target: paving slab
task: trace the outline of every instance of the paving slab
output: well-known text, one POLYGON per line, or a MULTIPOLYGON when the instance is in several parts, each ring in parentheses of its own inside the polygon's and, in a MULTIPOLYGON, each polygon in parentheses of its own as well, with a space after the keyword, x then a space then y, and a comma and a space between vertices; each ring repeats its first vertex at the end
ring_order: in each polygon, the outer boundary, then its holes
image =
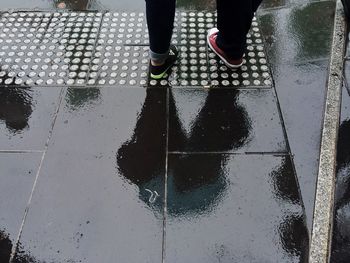
POLYGON ((320 61, 318 62, 313 62, 297 64, 289 64, 281 65, 274 75, 279 100, 281 104, 281 108, 291 150, 294 156, 294 160, 308 219, 308 226, 311 227, 314 204, 314 198, 318 167, 319 151, 321 137, 321 133, 325 96, 328 61, 320 61))
POLYGON ((16 241, 21 225, 33 186, 42 155, 41 153, 0 153, 0 208, 1 212, 0 219, 0 262, 7 263, 9 260, 12 248, 16 241))
POLYGON ((166 227, 166 239, 165 262, 186 262, 190 263, 201 262, 260 262, 306 262, 308 250, 308 234, 301 197, 299 193, 297 180, 293 171, 292 165, 288 156, 280 157, 264 155, 231 155, 203 154, 193 155, 169 155, 169 161, 167 210, 166 227))
POLYGON ((321 130, 323 117, 329 58, 332 37, 335 2, 330 1, 307 3, 289 8, 284 8, 276 10, 263 11, 259 17, 261 30, 266 40, 266 51, 272 70, 276 90, 282 113, 291 150, 293 155, 297 173, 306 210, 308 227, 311 228, 312 224, 316 178, 317 177, 319 153, 321 138, 321 130), (324 19, 314 19, 315 16, 320 16, 324 19))
MULTIPOLYGON (((337 154, 337 171, 336 186, 333 231, 333 235, 331 251, 331 262, 340 263, 348 262, 350 255, 350 231, 349 227, 350 217, 350 204, 349 193, 350 180, 349 182, 350 174, 350 144, 349 146, 350 138, 350 95, 344 85, 342 92, 342 104, 341 115, 338 139, 337 154)), ((345 70, 348 70, 346 66, 345 70)))
POLYGON ((0 87, 0 151, 43 151, 48 138, 59 103, 61 88, 42 89, 27 87, 14 87, 8 88, 4 87, 0 87))
POLYGON ((68 89, 56 122, 55 129, 45 157, 31 205, 23 230, 15 262, 23 260, 46 262, 161 262, 162 258, 163 211, 166 141, 166 90, 154 89, 103 88, 99 89, 68 89), (148 129, 151 124, 154 129, 148 129))
POLYGON ((161 86, 182 86, 247 87, 271 87, 272 83, 271 72, 268 65, 258 21, 254 18, 247 40, 247 51, 244 57, 243 65, 240 69, 233 72, 226 67, 216 56, 212 51, 208 51, 206 40, 207 30, 215 26, 216 13, 208 12, 178 11, 176 15, 173 43, 179 45, 180 58, 167 77, 160 81, 148 80, 148 35, 145 14, 141 12, 29 12, 6 12, 1 15, 0 24, 0 86, 26 85, 43 86, 83 86, 87 84, 94 86, 98 85, 161 86))
POLYGON ((288 151, 279 114, 276 99, 271 89, 265 90, 205 89, 173 89, 170 94, 169 109, 169 151, 182 152, 232 152, 237 153, 256 152, 264 152, 287 153, 288 151))
POLYGON ((276 10, 264 11, 260 13, 259 17, 261 30, 265 40, 265 44, 267 51, 267 55, 273 69, 278 69, 281 63, 290 62, 303 62, 311 60, 328 59, 330 52, 333 28, 333 22, 335 3, 334 1, 324 1, 322 2, 314 2, 276 10), (322 17, 322 19, 315 19, 315 17, 322 17))

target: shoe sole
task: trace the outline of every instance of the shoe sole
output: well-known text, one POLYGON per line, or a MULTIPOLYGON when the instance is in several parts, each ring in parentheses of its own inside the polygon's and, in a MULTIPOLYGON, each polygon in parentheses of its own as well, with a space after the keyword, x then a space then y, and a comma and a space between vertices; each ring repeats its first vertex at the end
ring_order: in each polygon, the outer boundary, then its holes
POLYGON ((154 79, 158 80, 163 78, 164 76, 171 67, 175 65, 173 64, 171 65, 165 69, 162 73, 157 75, 150 73, 151 78, 154 79))
POLYGON ((211 35, 212 34, 208 34, 207 37, 207 42, 212 51, 218 56, 219 56, 221 60, 225 63, 225 65, 232 69, 236 69, 240 68, 243 64, 243 62, 237 65, 233 65, 228 62, 225 58, 216 51, 210 42, 209 39, 211 35))
MULTIPOLYGON (((158 79, 162 79, 169 69, 174 66, 175 62, 173 64, 169 65, 170 66, 166 68, 162 73, 157 75, 150 73, 150 77, 153 79, 160 80, 158 79)), ((178 59, 179 55, 178 56, 177 54, 176 59, 178 59)))
POLYGON ((158 80, 163 78, 166 73, 166 72, 168 69, 166 71, 158 75, 155 75, 151 73, 150 75, 152 79, 154 79, 158 80))

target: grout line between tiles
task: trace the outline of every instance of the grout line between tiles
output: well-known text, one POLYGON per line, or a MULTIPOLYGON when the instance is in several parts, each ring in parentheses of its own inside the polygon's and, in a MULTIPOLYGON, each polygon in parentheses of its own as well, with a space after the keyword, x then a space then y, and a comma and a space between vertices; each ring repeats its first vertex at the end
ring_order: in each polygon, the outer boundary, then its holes
POLYGON ((192 151, 169 151, 168 153, 172 155, 214 155, 218 154, 227 155, 261 155, 280 156, 287 156, 290 154, 287 152, 237 152, 217 151, 204 151, 198 152, 192 151))
POLYGON ((0 150, 0 154, 7 153, 15 153, 13 154, 20 153, 44 153, 44 150, 0 150))
POLYGON ((163 219, 163 226, 162 247, 162 263, 165 263, 166 243, 166 228, 167 208, 167 192, 168 172, 169 152, 169 107, 170 89, 167 89, 166 96, 166 137, 165 158, 165 169, 164 190, 164 198, 163 219))
POLYGON ((45 150, 43 151, 39 166, 36 174, 31 193, 30 194, 24 214, 22 220, 17 237, 12 248, 9 263, 14 263, 15 256, 19 243, 25 222, 29 211, 34 192, 40 175, 41 170, 51 138, 53 133, 53 129, 62 103, 65 91, 64 87, 63 89, 62 87, 59 97, 59 102, 55 112, 54 118, 51 125, 49 134, 47 140, 45 144, 45 150))

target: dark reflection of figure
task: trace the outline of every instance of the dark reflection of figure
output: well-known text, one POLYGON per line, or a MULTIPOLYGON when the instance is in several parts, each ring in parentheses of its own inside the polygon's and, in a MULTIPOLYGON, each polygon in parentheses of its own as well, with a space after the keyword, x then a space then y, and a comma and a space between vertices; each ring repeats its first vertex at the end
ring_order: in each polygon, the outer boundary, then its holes
POLYGON ((0 262, 9 262, 10 257, 12 248, 12 243, 8 236, 5 232, 0 231, 0 262))
MULTIPOLYGON (((165 98, 164 94, 153 90, 147 90, 147 94, 145 100, 141 113, 136 125, 133 137, 123 145, 121 147, 118 151, 117 160, 120 172, 130 181, 140 187, 140 198, 147 203, 149 193, 145 189, 150 189, 155 190, 159 193, 163 193, 164 183, 162 175, 164 174, 163 169, 165 161, 166 126, 165 117, 165 106, 164 104, 165 98)), ((162 203, 159 199, 155 206, 161 207, 162 203)))
POLYGON ((6 126, 11 132, 16 133, 20 132, 28 127, 28 121, 30 116, 32 112, 32 98, 30 94, 31 90, 27 88, 22 88, 13 86, 8 88, 0 88, 0 122, 3 121, 5 122, 6 126))
MULTIPOLYGON (((296 214, 285 216, 283 223, 279 227, 279 229, 282 245, 286 252, 292 255, 298 255, 300 263, 304 262, 308 262, 308 257, 309 237, 306 224, 306 220, 303 208, 303 214, 296 214)), ((296 178, 291 160, 288 158, 284 158, 280 167, 270 175, 273 182, 275 198, 280 200, 285 203, 287 202, 292 205, 296 205, 299 207, 303 207, 296 178)))
POLYGON ((249 136, 250 126, 250 121, 244 109, 237 102, 238 91, 233 89, 229 90, 225 90, 225 97, 219 90, 209 90, 204 106, 196 118, 195 123, 191 128, 191 134, 190 138, 186 139, 177 114, 174 99, 170 95, 170 116, 172 116, 170 123, 170 138, 172 138, 169 146, 170 150, 185 149, 188 151, 195 149, 200 152, 215 151, 227 152, 242 147, 247 141, 249 136))
MULTIPOLYGON (((13 245, 11 239, 10 241, 9 235, 5 233, 6 232, 0 230, 0 262, 3 263, 8 263, 10 259, 13 245)), ((21 254, 16 256, 13 261, 15 263, 40 263, 36 260, 31 256, 25 253, 21 253, 21 254)))
MULTIPOLYGON (((209 90, 205 103, 195 120, 188 139, 185 134, 177 113, 174 99, 170 91, 169 100, 170 136, 171 140, 170 150, 179 149, 184 149, 189 152, 196 144, 196 151, 221 151, 225 152, 242 147, 250 138, 250 120, 243 107, 237 103, 237 96, 239 92, 235 90, 227 90, 223 97, 220 91, 209 90)), ((185 154, 177 155, 171 154, 169 158, 169 167, 167 185, 168 213, 169 217, 196 216, 211 213, 220 202, 225 194, 228 184, 225 174, 225 170, 227 155, 219 154, 213 154, 208 158, 203 159, 202 154, 185 154)), ((117 156, 117 161, 120 173, 140 188, 140 198, 155 210, 161 212, 162 200, 150 205, 149 198, 150 193, 143 190, 149 188, 162 194, 164 186, 162 167, 165 161, 165 153, 161 154, 165 144, 165 136, 159 137, 166 130, 164 118, 165 117, 164 106, 157 102, 163 98, 159 94, 148 90, 146 99, 136 125, 132 138, 120 147, 117 156)), ((287 253, 300 259, 300 262, 307 262, 308 236, 303 209, 301 209, 299 214, 288 215, 279 226, 279 230, 282 246, 287 253)), ((278 169, 271 174, 271 179, 274 183, 274 195, 282 201, 302 207, 299 191, 291 160, 286 158, 278 169)))
POLYGON ((346 263, 350 262, 350 121, 348 118, 340 125, 338 138, 337 153, 337 178, 336 183, 335 206, 335 211, 333 231, 332 251, 331 262, 334 263, 346 263))
MULTIPOLYGON (((160 93, 154 93, 148 90, 144 105, 136 126, 133 137, 119 149, 117 157, 118 166, 122 174, 128 179, 140 187, 141 199, 146 200, 149 193, 143 189, 148 188, 156 189, 159 194, 163 188, 162 173, 162 167, 165 161, 165 154, 159 154, 165 147, 165 137, 160 137, 156 135, 166 131, 165 123, 164 106, 157 102, 162 98, 157 98, 160 93)), ((249 134, 248 120, 243 108, 235 104, 238 91, 234 90, 228 90, 225 97, 219 96, 217 91, 209 91, 206 101, 193 126, 191 136, 187 139, 177 116, 174 98, 170 92, 169 115, 172 119, 170 136, 174 145, 186 147, 200 146, 210 149, 230 150, 243 145, 249 134)), ((203 163, 196 161, 199 156, 194 155, 182 156, 181 162, 171 168, 168 184, 169 195, 175 195, 175 198, 168 198, 179 202, 169 205, 169 212, 174 214, 199 212, 198 209, 207 209, 209 205, 219 198, 225 189, 225 179, 221 170, 225 161, 221 155, 215 155, 210 161, 203 163), (199 202, 188 202, 195 199, 199 202)))
MULTIPOLYGON (((215 151, 228 152, 234 149, 238 149, 246 143, 249 137, 250 125, 250 121, 243 107, 237 104, 237 100, 238 90, 231 89, 225 91, 225 97, 219 90, 211 90, 209 91, 204 105, 191 128, 190 137, 186 137, 176 111, 176 107, 174 99, 170 95, 170 115, 171 117, 169 135, 171 139, 169 146, 169 150, 178 150, 206 152, 215 151)), ((192 154, 174 157, 179 159, 172 164, 169 171, 168 188, 168 212, 175 216, 203 213, 212 209, 222 197, 227 187, 224 171, 226 160, 224 155, 216 154, 207 158, 204 164, 200 155, 192 154)))

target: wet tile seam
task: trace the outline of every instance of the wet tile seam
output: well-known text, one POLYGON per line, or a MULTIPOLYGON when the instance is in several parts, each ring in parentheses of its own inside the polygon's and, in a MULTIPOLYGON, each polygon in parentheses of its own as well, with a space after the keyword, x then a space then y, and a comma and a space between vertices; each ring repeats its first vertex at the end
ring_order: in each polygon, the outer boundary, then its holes
POLYGON ((44 150, 0 150, 0 154, 7 154, 16 153, 14 154, 19 153, 44 153, 44 150))
POLYGON ((339 125, 341 98, 342 77, 343 69, 345 46, 345 39, 346 25, 344 12, 341 0, 337 0, 334 22, 334 27, 331 57, 329 69, 328 82, 322 134, 319 167, 316 190, 316 198, 314 210, 313 226, 311 239, 309 263, 329 263, 332 235, 333 216, 335 187, 336 165, 336 150, 339 125))
POLYGON ((164 193, 164 197, 163 218, 163 223, 162 240, 162 244, 161 263, 165 263, 166 255, 166 229, 167 209, 167 193, 168 173, 169 153, 169 131, 170 123, 169 119, 170 115, 169 111, 170 103, 169 104, 170 98, 170 90, 167 90, 166 95, 166 135, 165 156, 165 164, 164 193))
POLYGON ((168 154, 175 155, 248 155, 260 155, 279 156, 288 156, 291 154, 288 152, 237 152, 217 151, 203 151, 199 152, 183 151, 169 151, 168 154))
POLYGON ((61 106, 63 101, 64 96, 66 89, 62 88, 59 96, 58 103, 51 125, 47 140, 45 144, 45 150, 43 151, 41 159, 37 171, 31 192, 27 203, 19 230, 18 234, 14 243, 11 253, 9 263, 13 263, 17 248, 18 248, 19 242, 26 220, 30 207, 31 203, 35 190, 40 174, 49 144, 50 141, 52 137, 53 131, 58 115, 61 106))

